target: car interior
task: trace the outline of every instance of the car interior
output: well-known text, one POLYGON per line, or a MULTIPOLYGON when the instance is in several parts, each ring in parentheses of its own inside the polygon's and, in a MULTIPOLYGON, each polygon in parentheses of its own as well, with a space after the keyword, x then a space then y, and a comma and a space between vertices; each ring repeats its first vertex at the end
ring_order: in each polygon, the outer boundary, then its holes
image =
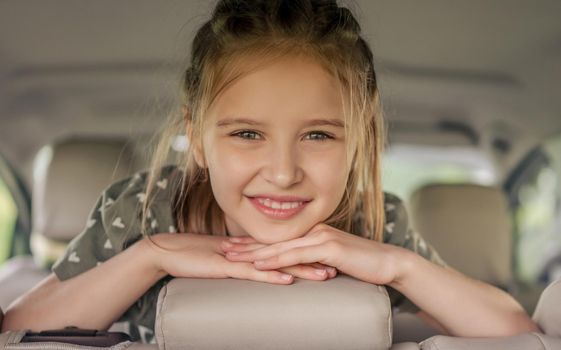
MULTIPOLYGON (((385 288, 342 276, 320 283, 302 280, 288 288, 242 280, 174 279, 160 291, 153 344, 129 341, 126 322, 116 323, 108 330, 19 330, 0 333, 0 349, 402 349, 561 349, 561 20, 561 2, 549 0, 527 1, 413 1, 351 0, 342 2, 354 12, 373 51, 387 130, 387 145, 383 157, 383 188, 404 199, 411 225, 436 249, 447 264, 468 276, 496 286, 514 297, 538 325, 541 331, 497 338, 468 338, 443 335, 414 314, 392 309, 385 288)), ((88 216, 101 192, 111 183, 147 169, 156 138, 178 96, 181 76, 194 32, 209 16, 215 1, 195 0, 102 0, 83 2, 67 0, 4 0, 0 2, 0 310, 8 310, 9 305, 43 279, 69 242, 85 228, 88 216)), ((184 152, 189 140, 179 134, 171 146, 175 152, 184 152)))

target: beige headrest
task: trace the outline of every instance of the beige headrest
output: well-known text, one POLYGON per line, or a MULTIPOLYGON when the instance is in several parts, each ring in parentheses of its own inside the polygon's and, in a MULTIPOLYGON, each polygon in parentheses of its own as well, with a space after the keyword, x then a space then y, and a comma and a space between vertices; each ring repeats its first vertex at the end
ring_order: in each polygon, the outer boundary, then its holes
POLYGON ((132 172, 132 156, 124 141, 120 140, 96 139, 72 139, 42 148, 35 159, 34 172, 32 209, 33 221, 33 235, 40 236, 62 241, 69 241, 84 229, 89 214, 103 189, 113 182, 126 176, 132 172))
POLYGON ((507 337, 468 338, 445 336, 434 336, 420 343, 421 350, 500 350, 506 349, 511 350, 556 350, 561 349, 561 339, 538 333, 525 333, 507 337))
POLYGON ((544 333, 550 336, 561 338, 561 279, 549 285, 542 293, 533 315, 533 319, 544 333))
POLYGON ((345 275, 326 281, 297 280, 291 285, 281 285, 234 279, 174 279, 162 289, 159 296, 155 329, 157 341, 160 349, 172 350, 179 349, 290 349, 321 350, 336 349, 389 349, 391 345, 391 307, 385 288, 353 279, 345 275))
POLYGON ((472 277, 500 287, 507 287, 511 281, 512 275, 511 271, 512 251, 511 227, 508 212, 508 207, 505 196, 499 188, 467 184, 459 185, 443 184, 425 186, 416 191, 412 196, 409 204, 412 224, 450 266, 472 277))

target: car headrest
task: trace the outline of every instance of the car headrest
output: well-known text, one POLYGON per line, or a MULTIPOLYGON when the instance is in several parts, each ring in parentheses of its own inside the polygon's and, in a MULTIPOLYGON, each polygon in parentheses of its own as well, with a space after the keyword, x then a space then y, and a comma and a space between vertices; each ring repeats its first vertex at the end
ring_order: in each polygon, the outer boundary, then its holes
POLYGON ((533 315, 533 319, 544 333, 554 337, 561 338, 561 279, 550 284, 542 293, 539 300, 533 315))
POLYGON ((69 139, 55 144, 43 147, 37 155, 34 165, 32 211, 32 247, 34 255, 51 254, 57 255, 65 249, 65 244, 77 235, 84 229, 89 213, 103 189, 113 182, 127 176, 134 171, 132 153, 124 140, 104 139, 69 139), (56 242, 62 243, 57 246, 56 242))
POLYGON ((420 343, 420 346, 422 350, 489 350, 505 349, 512 350, 554 350, 561 349, 561 339, 539 333, 523 333, 518 335, 503 337, 493 337, 477 338, 473 337, 467 338, 462 337, 442 336, 441 335, 432 337, 420 343))
POLYGON ((452 267, 468 275, 499 287, 506 288, 511 282, 512 246, 511 229, 507 201, 500 188, 470 184, 433 184, 419 188, 412 196, 409 203, 412 224, 421 234, 439 253, 444 260, 452 267))
POLYGON ((389 349, 392 343, 391 314, 390 302, 384 287, 363 282, 343 275, 326 281, 297 280, 291 285, 280 285, 236 279, 173 279, 160 292, 157 308, 155 331, 159 348, 168 350, 181 349, 334 349, 389 349))

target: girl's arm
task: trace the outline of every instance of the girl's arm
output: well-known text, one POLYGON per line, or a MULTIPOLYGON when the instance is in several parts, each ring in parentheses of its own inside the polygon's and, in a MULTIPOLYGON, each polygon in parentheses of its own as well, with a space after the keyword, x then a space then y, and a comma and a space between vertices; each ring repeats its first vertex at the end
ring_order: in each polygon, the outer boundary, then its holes
POLYGON ((70 325, 88 329, 106 329, 155 283, 166 274, 162 271, 157 269, 151 254, 145 243, 141 241, 100 265, 65 281, 60 281, 53 273, 28 293, 14 302, 7 311, 2 326, 2 331, 21 329, 43 330, 63 328, 70 325))
POLYGON ((398 266, 394 280, 389 285, 398 290, 418 306, 429 316, 435 319, 449 334, 468 337, 507 336, 530 331, 539 331, 537 327, 518 303, 509 295, 501 290, 490 285, 470 278, 452 269, 439 266, 405 249, 391 246, 394 263, 398 266))
POLYGON ((74 277, 61 282, 53 273, 31 291, 13 303, 7 311, 2 326, 2 331, 20 329, 42 330, 63 328, 69 326, 91 329, 107 329, 137 300, 153 285, 168 274, 177 277, 212 278, 237 278, 279 284, 289 284, 293 282, 294 276, 309 279, 324 280, 335 276, 335 271, 328 273, 325 266, 318 266, 324 274, 318 275, 314 266, 292 266, 282 271, 262 271, 255 268, 252 263, 232 262, 225 259, 221 244, 228 238, 216 236, 195 234, 173 234, 161 233, 142 240, 103 263, 74 277))

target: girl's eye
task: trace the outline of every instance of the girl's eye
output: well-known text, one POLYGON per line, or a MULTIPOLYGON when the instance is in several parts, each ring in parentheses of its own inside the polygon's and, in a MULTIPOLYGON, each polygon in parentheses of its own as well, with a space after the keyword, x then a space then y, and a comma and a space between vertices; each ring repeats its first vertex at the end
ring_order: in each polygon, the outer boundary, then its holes
POLYGON ((239 137, 243 139, 253 140, 258 139, 259 134, 253 131, 247 130, 241 130, 243 131, 236 132, 230 135, 239 137))
POLYGON ((308 137, 309 135, 309 139, 314 140, 321 141, 325 141, 329 139, 333 139, 333 137, 323 132, 317 131, 313 131, 307 134, 308 137))

